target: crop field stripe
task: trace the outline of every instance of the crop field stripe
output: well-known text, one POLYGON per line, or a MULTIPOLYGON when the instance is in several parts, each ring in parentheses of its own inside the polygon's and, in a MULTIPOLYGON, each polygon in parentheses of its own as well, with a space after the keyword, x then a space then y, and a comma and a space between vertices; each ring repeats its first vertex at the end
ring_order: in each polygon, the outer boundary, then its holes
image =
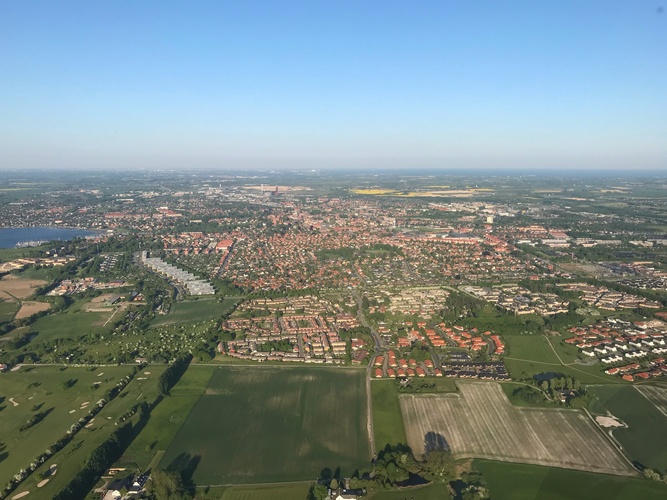
POLYGON ((631 475, 635 473, 625 459, 611 444, 592 421, 581 412, 568 410, 551 410, 520 408, 513 407, 498 384, 490 383, 459 383, 460 395, 436 396, 402 396, 400 400, 409 444, 418 456, 425 451, 427 433, 436 433, 442 435, 456 456, 486 458, 548 465, 585 470, 593 470, 615 474, 631 475))
POLYGON ((650 386, 635 386, 636 389, 658 409, 661 413, 667 417, 667 388, 658 387, 650 386))

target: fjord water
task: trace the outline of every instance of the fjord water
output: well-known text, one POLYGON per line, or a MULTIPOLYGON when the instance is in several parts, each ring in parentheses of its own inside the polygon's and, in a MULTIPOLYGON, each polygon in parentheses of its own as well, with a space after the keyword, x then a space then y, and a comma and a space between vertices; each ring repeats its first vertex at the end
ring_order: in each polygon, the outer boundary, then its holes
POLYGON ((0 248, 15 248, 19 243, 29 242, 59 240, 69 240, 78 237, 94 236, 100 233, 92 230, 76 228, 44 227, 26 227, 24 228, 0 228, 0 248))

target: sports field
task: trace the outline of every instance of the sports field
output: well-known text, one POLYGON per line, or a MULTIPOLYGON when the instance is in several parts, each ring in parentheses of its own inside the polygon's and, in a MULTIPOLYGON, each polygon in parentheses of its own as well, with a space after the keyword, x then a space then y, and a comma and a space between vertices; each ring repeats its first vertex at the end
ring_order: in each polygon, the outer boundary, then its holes
POLYGON ((293 367, 247 367, 225 366, 216 369, 203 394, 172 441, 160 463, 160 468, 189 470, 196 485, 206 485, 304 480, 313 479, 326 467, 333 470, 340 466, 343 475, 350 473, 370 460, 366 422, 364 370, 293 367))
POLYGON ((667 498, 667 484, 642 479, 601 474, 550 467, 483 460, 475 460, 475 466, 485 477, 491 498, 495 500, 562 500, 575 499, 598 500, 657 500, 667 498))
POLYGON ((644 466, 667 473, 667 417, 648 399, 637 388, 630 386, 595 386, 587 389, 594 397, 590 406, 591 411, 600 414, 604 414, 608 411, 626 423, 628 427, 615 429, 612 434, 622 445, 629 456, 644 466))
POLYGON ((168 315, 164 316, 160 316, 153 321, 152 325, 157 326, 178 324, 212 320, 217 319, 230 310, 238 301, 238 299, 226 298, 221 303, 216 299, 201 299, 193 301, 176 302, 172 305, 168 315))
POLYGON ((498 383, 459 382, 460 393, 442 396, 420 396, 404 395, 399 397, 409 445, 417 457, 430 448, 443 446, 452 450, 456 456, 463 458, 485 458, 506 461, 537 464, 623 475, 634 475, 634 470, 614 448, 603 434, 583 412, 571 410, 555 410, 531 408, 519 408, 512 406, 498 383))
MULTIPOLYGON (((5 484, 19 469, 27 467, 33 459, 64 434, 68 428, 80 418, 87 414, 106 391, 131 372, 131 367, 108 367, 92 369, 70 367, 66 368, 51 366, 28 367, 24 366, 20 370, 1 374, 0 397, 0 484, 5 484), (41 412, 46 413, 42 421, 23 431, 19 427, 35 414, 41 412), (69 382, 66 389, 63 382, 69 382)), ((87 455, 115 429, 116 419, 134 405, 146 398, 154 398, 156 394, 156 381, 163 368, 157 368, 136 375, 134 379, 119 396, 107 404, 88 427, 79 431, 73 440, 34 473, 15 493, 35 489, 40 479, 39 475, 51 464, 58 463, 58 472, 44 487, 30 497, 50 498, 78 471, 87 455)))

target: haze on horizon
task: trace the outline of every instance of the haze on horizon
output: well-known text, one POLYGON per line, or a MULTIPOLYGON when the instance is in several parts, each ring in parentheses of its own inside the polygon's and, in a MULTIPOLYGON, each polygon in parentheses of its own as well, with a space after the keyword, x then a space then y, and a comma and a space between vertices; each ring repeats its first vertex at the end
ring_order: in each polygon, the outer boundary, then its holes
POLYGON ((407 2, 403 1, 333 2, 81 2, 3 2, 0 14, 0 169, 103 168, 391 168, 667 169, 667 14, 653 1, 554 2, 407 2))

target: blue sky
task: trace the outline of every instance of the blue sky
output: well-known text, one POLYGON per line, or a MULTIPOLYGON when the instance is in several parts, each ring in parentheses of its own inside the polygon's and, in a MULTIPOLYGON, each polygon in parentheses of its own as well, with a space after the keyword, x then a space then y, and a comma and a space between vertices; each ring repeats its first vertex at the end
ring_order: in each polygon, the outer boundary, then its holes
POLYGON ((90 2, 0 1, 0 168, 402 168, 667 169, 667 15, 655 1, 381 1, 129 1, 90 2))

